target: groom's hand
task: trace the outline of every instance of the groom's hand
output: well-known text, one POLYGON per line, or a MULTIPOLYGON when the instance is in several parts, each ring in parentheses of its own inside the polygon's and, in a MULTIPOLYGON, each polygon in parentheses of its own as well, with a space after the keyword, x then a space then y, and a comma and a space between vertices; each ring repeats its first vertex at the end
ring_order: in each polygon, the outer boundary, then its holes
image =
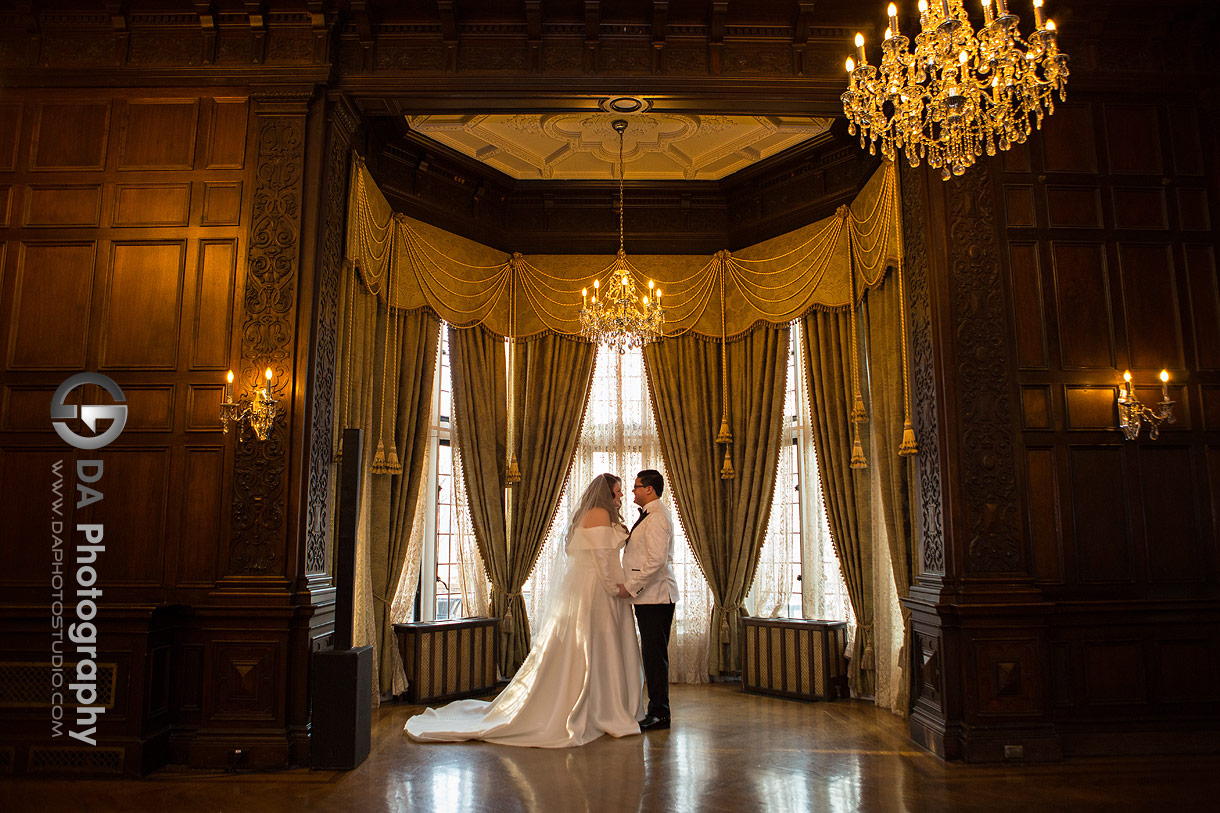
POLYGON ((628 592, 623 584, 617 584, 617 597, 622 598, 631 598, 631 594, 628 592))

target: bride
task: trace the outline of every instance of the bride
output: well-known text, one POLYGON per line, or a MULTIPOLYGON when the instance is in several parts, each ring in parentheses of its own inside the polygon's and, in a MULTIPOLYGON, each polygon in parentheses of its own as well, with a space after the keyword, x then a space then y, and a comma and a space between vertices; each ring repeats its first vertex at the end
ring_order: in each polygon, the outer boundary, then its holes
POLYGON ((438 709, 430 709, 406 722, 405 733, 421 743, 478 740, 510 745, 554 748, 584 745, 605 733, 618 737, 640 733, 638 721, 644 717, 643 670, 630 604, 617 598, 617 585, 624 581, 620 553, 627 535, 620 512, 622 497, 621 479, 609 473, 597 476, 583 494, 565 536, 566 566, 546 604, 540 631, 525 661, 506 688, 493 701, 459 700, 438 709))

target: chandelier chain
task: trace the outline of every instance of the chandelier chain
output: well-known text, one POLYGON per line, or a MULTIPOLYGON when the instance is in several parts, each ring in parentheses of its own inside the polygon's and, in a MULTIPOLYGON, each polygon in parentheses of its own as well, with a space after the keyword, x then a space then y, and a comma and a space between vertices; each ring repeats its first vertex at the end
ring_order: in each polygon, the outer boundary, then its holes
POLYGON ((607 269, 610 273, 608 290, 603 292, 600 287, 601 279, 595 277, 593 295, 590 301, 588 288, 581 291, 583 303, 580 313, 581 334, 592 341, 615 349, 621 354, 628 350, 645 345, 661 337, 663 333, 664 315, 661 305, 661 292, 650 279, 647 294, 638 294, 633 277, 639 274, 628 259, 625 249, 624 213, 625 209, 624 184, 625 173, 624 152, 624 135, 629 123, 622 118, 611 122, 619 137, 618 217, 619 221, 619 247, 613 264, 607 269))

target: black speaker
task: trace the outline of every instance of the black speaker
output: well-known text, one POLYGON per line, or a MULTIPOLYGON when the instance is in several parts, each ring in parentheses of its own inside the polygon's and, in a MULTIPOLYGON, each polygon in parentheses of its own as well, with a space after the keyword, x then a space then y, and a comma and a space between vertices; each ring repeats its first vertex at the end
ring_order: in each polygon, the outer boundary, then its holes
POLYGON ((334 650, 347 650, 353 645, 353 611, 356 540, 361 487, 362 449, 362 431, 358 429, 344 429, 342 435, 343 458, 340 467, 340 479, 337 497, 334 571, 336 590, 334 650))
POLYGON ((368 757, 371 745, 371 728, 373 649, 369 646, 352 649, 352 630, 356 528, 361 485, 362 435, 361 430, 347 429, 343 431, 343 451, 337 509, 336 545, 334 569, 337 592, 335 615, 334 650, 313 653, 311 691, 312 720, 311 731, 311 763, 315 768, 354 769, 368 757))
POLYGON ((365 646, 354 649, 313 652, 311 763, 314 768, 348 770, 358 767, 369 755, 371 746, 371 722, 372 646, 365 646))

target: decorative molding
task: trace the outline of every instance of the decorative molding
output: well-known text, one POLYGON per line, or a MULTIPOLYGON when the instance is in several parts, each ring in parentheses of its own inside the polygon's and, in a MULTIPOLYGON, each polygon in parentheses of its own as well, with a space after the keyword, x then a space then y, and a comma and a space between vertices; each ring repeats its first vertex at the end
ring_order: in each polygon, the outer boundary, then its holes
MULTIPOLYGON (((305 137, 305 108, 302 103, 299 114, 258 113, 258 150, 242 328, 241 371, 246 389, 260 384, 260 371, 270 366, 276 382, 288 382, 280 392, 292 392, 294 322, 298 281, 305 137)), ((243 575, 270 575, 283 568, 285 484, 291 414, 282 410, 267 441, 248 441, 237 445, 233 487, 229 573, 243 575)), ((283 90, 268 94, 276 101, 284 100, 283 90)))
POLYGON ((1021 539, 1015 462, 1017 453, 1014 441, 1009 390, 1015 375, 1007 341, 1008 320, 1005 305, 991 181, 987 166, 979 166, 949 184, 946 190, 949 222, 951 315, 957 359, 956 386, 961 433, 960 478, 966 546, 966 571, 973 574, 1017 572, 1021 567, 1021 539))
POLYGON ((916 699, 927 703, 943 713, 942 692, 942 676, 939 638, 922 632, 915 632, 917 658, 917 672, 915 676, 917 686, 916 699))
POLYGON ((914 408, 912 417, 920 452, 916 457, 917 518, 922 567, 921 573, 943 574, 945 570, 942 487, 935 380, 935 366, 932 337, 928 257, 925 236, 928 232, 927 209, 920 185, 921 173, 902 162, 901 166, 903 223, 905 256, 904 263, 905 280, 908 297, 910 363, 914 408))
MULTIPOLYGON (((619 135, 611 126, 623 113, 579 111, 555 113, 479 114, 423 114, 404 117, 411 130, 516 179, 616 180, 619 173, 619 135)), ((626 177, 634 182, 646 180, 717 180, 828 133, 832 119, 801 116, 733 116, 713 114, 646 113, 629 116, 622 148, 626 177)))
POLYGON ((310 574, 327 573, 329 569, 331 485, 334 426, 334 399, 337 355, 339 298, 350 143, 357 119, 344 100, 328 104, 330 120, 323 197, 322 241, 319 269, 319 287, 314 345, 313 394, 306 527, 305 573, 310 574))

